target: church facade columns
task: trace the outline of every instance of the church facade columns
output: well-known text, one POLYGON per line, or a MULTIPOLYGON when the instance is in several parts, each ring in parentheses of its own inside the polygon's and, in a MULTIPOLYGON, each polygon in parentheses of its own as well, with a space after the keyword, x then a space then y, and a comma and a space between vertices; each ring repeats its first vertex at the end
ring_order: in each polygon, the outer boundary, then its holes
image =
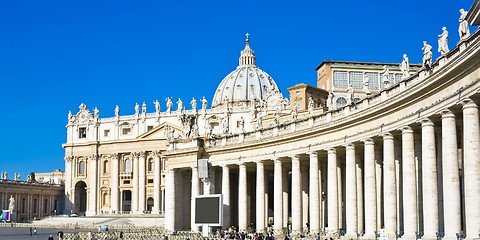
POLYGON ((429 119, 422 119, 421 123, 422 129, 422 163, 423 185, 423 207, 424 229, 424 238, 430 239, 434 239, 439 231, 438 195, 437 172, 437 162, 435 138, 435 134, 434 123, 429 119))
POLYGON ((145 190, 146 175, 145 177, 146 171, 146 152, 142 151, 139 155, 138 168, 139 175, 138 176, 138 183, 139 187, 138 194, 138 213, 142 214, 145 210, 145 203, 146 205, 145 196, 145 190))
POLYGON ((160 152, 158 151, 153 151, 154 157, 154 204, 152 209, 152 213, 155 214, 159 214, 161 209, 160 204, 161 193, 160 188, 161 167, 161 159, 160 152))
POLYGON ((345 151, 346 171, 346 178, 345 182, 346 186, 346 204, 345 208, 346 212, 346 237, 349 238, 357 237, 358 224, 357 205, 357 199, 356 170, 355 147, 353 143, 349 143, 345 146, 346 152, 345 151))
POLYGON ((470 99, 463 102, 463 131, 464 163, 463 170, 464 168, 465 196, 465 217, 466 233, 468 238, 475 238, 480 237, 480 137, 479 114, 478 105, 470 99))
POLYGON ((256 226, 257 232, 259 232, 264 233, 266 225, 265 222, 266 217, 265 216, 265 177, 264 162, 260 160, 256 162, 256 226))
POLYGON ((86 214, 90 216, 96 215, 97 210, 96 205, 97 207, 97 189, 98 161, 98 154, 94 154, 89 157, 89 180, 90 186, 88 186, 89 188, 89 196, 88 209, 86 214))
POLYGON ((239 180, 238 209, 239 227, 239 231, 244 232, 246 232, 248 225, 247 213, 248 209, 247 202, 247 169, 246 165, 243 162, 239 164, 239 180))
POLYGON ((376 179, 376 174, 375 151, 375 145, 373 140, 370 138, 364 141, 364 168, 365 182, 364 187, 365 191, 364 195, 365 199, 365 238, 375 238, 375 231, 378 231, 377 224, 377 202, 376 179))
POLYGON ((458 160, 457 134, 456 129, 456 116, 449 110, 447 109, 441 112, 442 118, 442 160, 443 180, 444 218, 445 239, 455 239, 457 233, 460 233, 461 229, 461 216, 460 193, 459 165, 458 160))
POLYGON ((309 173, 309 191, 310 209, 309 214, 310 212, 310 232, 314 234, 320 232, 320 212, 321 214, 320 201, 319 184, 321 181, 321 179, 319 183, 319 161, 317 152, 310 152, 309 155, 310 164, 309 173))
POLYGON ((119 190, 119 159, 120 155, 116 153, 115 153, 111 155, 112 171, 111 177, 112 175, 111 188, 111 212, 114 213, 118 213, 119 211, 119 201, 120 203, 119 195, 120 197, 119 190))
POLYGON ((169 232, 174 232, 175 230, 175 225, 176 203, 176 197, 175 199, 176 191, 176 187, 175 176, 176 174, 175 170, 168 170, 164 172, 166 177, 165 180, 165 187, 166 185, 165 192, 165 229, 169 232))
POLYGON ((134 152, 133 154, 132 152, 133 160, 133 165, 132 170, 133 172, 132 177, 132 181, 131 210, 134 213, 138 213, 138 197, 139 181, 138 183, 139 172, 138 165, 140 153, 136 152, 134 152))
POLYGON ((274 204, 273 202, 274 208, 274 225, 273 227, 276 233, 281 233, 283 232, 283 178, 283 173, 282 162, 280 159, 276 158, 275 160, 274 158, 274 204))
POLYGON ((302 214, 303 210, 302 205, 302 190, 301 192, 302 187, 301 180, 302 180, 301 173, 300 159, 298 155, 291 156, 292 166, 292 176, 291 180, 292 182, 291 187, 292 211, 291 209, 292 217, 292 230, 294 235, 299 235, 302 231, 302 214))
POLYGON ((393 234, 397 229, 397 202, 396 179, 395 161, 394 140, 393 135, 389 133, 385 133, 383 136, 383 160, 384 196, 384 225, 385 229, 393 234))
POLYGON ((337 233, 339 229, 339 225, 338 208, 339 208, 338 201, 337 165, 337 154, 335 148, 328 149, 327 166, 328 170, 327 171, 328 178, 327 182, 328 214, 328 231, 332 233, 337 233))
POLYGON ((199 177, 198 168, 197 166, 193 166, 191 169, 192 174, 191 179, 191 230, 195 232, 199 232, 199 227, 195 225, 195 197, 199 195, 200 195, 200 181, 199 177))
POLYGON ((402 157, 403 189, 403 212, 405 221, 404 222, 404 237, 410 239, 415 237, 416 232, 418 232, 418 222, 417 199, 416 176, 415 150, 414 147, 414 136, 412 128, 408 126, 402 127, 402 157))
POLYGON ((222 185, 223 205, 223 220, 224 226, 231 226, 231 220, 230 222, 231 216, 231 212, 230 185, 230 169, 228 165, 223 165, 222 168, 222 185))

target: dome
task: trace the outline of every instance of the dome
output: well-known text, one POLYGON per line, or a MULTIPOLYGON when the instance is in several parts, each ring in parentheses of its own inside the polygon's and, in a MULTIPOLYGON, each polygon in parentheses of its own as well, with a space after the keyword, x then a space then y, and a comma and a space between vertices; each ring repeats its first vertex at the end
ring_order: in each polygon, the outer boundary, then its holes
MULTIPOLYGON (((255 102, 252 100, 262 100, 267 97, 268 93, 272 90, 280 92, 279 88, 274 81, 268 74, 257 67, 255 61, 254 51, 250 49, 248 35, 247 36, 245 49, 241 53, 239 60, 239 66, 232 72, 223 79, 217 88, 212 103, 212 108, 220 106, 224 104, 227 99, 229 102, 240 103, 240 105, 246 106, 250 102, 255 102)), ((239 104, 234 104, 235 106, 239 104)))

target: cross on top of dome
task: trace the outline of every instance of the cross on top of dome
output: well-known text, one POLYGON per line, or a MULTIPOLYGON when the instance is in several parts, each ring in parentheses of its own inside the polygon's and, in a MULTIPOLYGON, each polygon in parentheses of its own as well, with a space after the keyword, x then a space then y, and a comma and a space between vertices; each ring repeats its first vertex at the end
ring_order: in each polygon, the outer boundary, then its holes
POLYGON ((241 55, 239 59, 239 67, 246 66, 256 66, 256 59, 254 53, 254 51, 250 48, 249 43, 249 35, 251 35, 247 33, 246 36, 246 44, 245 49, 241 51, 241 55))

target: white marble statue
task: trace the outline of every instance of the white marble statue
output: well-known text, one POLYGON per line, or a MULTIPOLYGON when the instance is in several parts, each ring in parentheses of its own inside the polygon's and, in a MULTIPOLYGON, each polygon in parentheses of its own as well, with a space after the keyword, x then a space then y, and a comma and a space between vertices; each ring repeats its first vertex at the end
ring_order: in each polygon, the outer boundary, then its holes
POLYGON ((8 180, 8 174, 6 171, 4 174, 4 180, 8 180))
POLYGON ((199 131, 198 126, 195 122, 195 124, 193 124, 191 131, 190 137, 193 138, 198 138, 199 136, 199 131))
POLYGON ((1 178, 0 179, 3 180, 4 180, 4 172, 2 170, 1 174, 1 178))
POLYGON ((207 138, 209 138, 213 137, 213 129, 210 124, 206 124, 206 132, 207 138))
POLYGON ((192 108, 192 110, 197 110, 197 101, 194 97, 190 103, 192 108))
POLYGON ((146 104, 147 103, 143 102, 142 107, 142 113, 146 113, 146 107, 147 109, 146 105, 146 104))
POLYGON ((245 126, 244 128, 245 121, 243 117, 241 117, 239 121, 239 128, 241 132, 244 132, 245 130, 245 126))
POLYGON ((401 64, 400 65, 400 69, 402 73, 402 78, 406 78, 410 76, 409 69, 410 68, 409 65, 409 59, 405 53, 403 56, 403 60, 401 64))
POLYGON ((422 61, 423 67, 427 68, 429 69, 431 64, 432 58, 432 46, 426 43, 428 42, 424 41, 423 40, 424 47, 422 48, 424 56, 423 57, 422 61))
POLYGON ((383 67, 383 71, 381 72, 382 76, 382 80, 384 84, 384 88, 386 88, 390 85, 390 81, 389 76, 390 78, 389 71, 389 70, 387 66, 385 64, 383 67))
POLYGON ((258 130, 263 129, 263 125, 262 116, 258 116, 257 119, 257 124, 256 129, 258 130))
POLYGON ((118 105, 116 105, 115 110, 115 116, 118 117, 120 113, 120 107, 119 109, 118 105))
POLYGON ((9 200, 9 206, 8 210, 13 211, 15 210, 15 198, 14 200, 13 196, 12 194, 9 200))
POLYGON ((460 9, 459 11, 461 15, 459 19, 459 23, 460 21, 458 32, 459 32, 460 40, 461 41, 467 38, 470 34, 469 28, 469 24, 467 20, 466 21, 466 17, 468 13, 468 11, 463 10, 465 9, 460 9))
POLYGON ((297 121, 298 117, 297 105, 296 104, 293 108, 292 113, 291 113, 293 121, 297 121))
POLYGON ((97 107, 95 107, 94 110, 94 117, 97 118, 99 117, 99 111, 97 107))
POLYGON ((17 176, 17 181, 20 181, 21 176, 19 172, 17 176))
POLYGON ((355 92, 353 87, 350 83, 346 90, 347 92, 347 104, 351 104, 354 103, 354 92, 355 92))
POLYGON ((135 115, 138 115, 140 111, 140 107, 138 103, 136 103, 135 108, 135 115))
POLYGON ((227 111, 229 108, 229 101, 228 97, 225 97, 224 102, 224 106, 227 111))
POLYGON ((276 111, 274 116, 274 120, 277 127, 278 126, 280 125, 280 112, 278 111, 276 111))
POLYGON ((438 40, 438 52, 439 52, 443 55, 449 52, 448 41, 448 32, 445 26, 441 29, 443 30, 442 34, 438 35, 439 39, 438 40))
POLYGON ((177 105, 177 111, 181 112, 183 109, 183 102, 180 97, 179 99, 178 97, 177 103, 176 101, 177 105))
POLYGON ((223 117, 222 124, 222 129, 224 134, 227 134, 229 131, 228 123, 228 119, 226 116, 224 119, 223 117))
POLYGON ((72 119, 72 115, 71 111, 69 111, 68 116, 68 121, 71 121, 72 119))
POLYGON ((158 100, 157 100, 153 102, 155 106, 156 112, 157 113, 159 113, 161 108, 160 104, 158 100))
POLYGON ((173 101, 172 103, 171 97, 167 97, 166 100, 167 112, 170 113, 173 106, 173 101))
POLYGON ((308 103, 308 109, 309 111, 313 111, 314 105, 314 101, 312 97, 310 95, 308 103))
POLYGON ((364 76, 363 80, 362 89, 366 95, 370 95, 371 93, 371 91, 369 89, 369 81, 370 81, 369 77, 367 73, 365 73, 364 76))
POLYGON ((208 102, 204 96, 203 97, 201 101, 202 103, 202 110, 204 110, 205 111, 207 107, 208 102))
POLYGON ((333 92, 330 92, 327 98, 327 107, 329 110, 333 110, 334 109, 334 105, 333 102, 334 96, 333 92))
POLYGON ((17 173, 15 173, 14 176, 14 181, 17 181, 17 173))

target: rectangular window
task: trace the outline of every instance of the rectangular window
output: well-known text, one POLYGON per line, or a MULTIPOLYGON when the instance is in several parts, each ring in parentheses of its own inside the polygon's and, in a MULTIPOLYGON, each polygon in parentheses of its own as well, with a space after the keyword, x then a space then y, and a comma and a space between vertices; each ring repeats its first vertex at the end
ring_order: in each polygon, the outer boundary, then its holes
POLYGON ((130 184, 130 180, 124 180, 123 183, 126 184, 130 184))
POLYGON ((399 83, 401 80, 403 76, 403 74, 401 74, 397 73, 396 75, 395 73, 395 83, 399 83))
POLYGON ((395 74, 391 73, 389 75, 390 86, 392 86, 396 84, 394 75, 395 74))
POLYGON ((22 198, 22 206, 21 210, 22 214, 25 214, 26 212, 26 199, 24 198, 22 198))
POLYGON ((353 71, 349 73, 349 81, 353 88, 362 88, 363 82, 363 74, 364 73, 360 72, 353 71))
POLYGON ((81 139, 86 138, 86 128, 84 127, 80 127, 79 130, 79 138, 81 139))
POLYGON ((108 137, 110 134, 110 130, 104 130, 104 137, 108 137))
POLYGON ((131 128, 123 128, 122 130, 122 134, 125 135, 129 135, 131 132, 131 128))
POLYGON ((33 199, 33 213, 36 214, 37 212, 37 208, 38 202, 37 204, 37 199, 33 199))
POLYGON ((46 214, 48 213, 48 199, 44 199, 44 203, 43 208, 44 212, 43 210, 44 214, 46 214))
POLYGON ((348 81, 347 77, 348 75, 346 71, 334 71, 333 77, 333 81, 334 87, 344 87, 344 88, 348 87, 348 81))
POLYGON ((149 131, 153 129, 153 126, 147 126, 147 131, 149 131))
POLYGON ((148 183, 150 184, 154 183, 154 180, 152 179, 148 179, 148 183))
POLYGON ((366 73, 369 78, 369 88, 372 89, 378 89, 379 87, 379 80, 378 73, 372 72, 368 72, 366 73))

